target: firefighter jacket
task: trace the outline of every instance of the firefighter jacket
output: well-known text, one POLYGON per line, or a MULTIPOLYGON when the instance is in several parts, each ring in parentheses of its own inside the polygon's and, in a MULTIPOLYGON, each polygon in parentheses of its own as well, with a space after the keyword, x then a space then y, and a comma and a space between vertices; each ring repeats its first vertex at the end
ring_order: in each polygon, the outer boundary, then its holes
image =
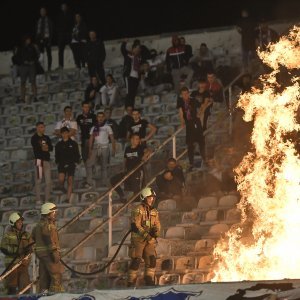
POLYGON ((146 240, 154 242, 156 237, 158 237, 160 232, 161 227, 158 212, 156 208, 150 208, 147 204, 142 203, 132 210, 131 219, 132 232, 131 235, 132 240, 137 240, 144 241, 146 240))
MULTIPOLYGON (((4 235, 1 241, 1 245, 0 249, 5 256, 4 260, 7 267, 13 260, 15 264, 19 261, 31 251, 33 243, 33 241, 29 233, 25 231, 19 231, 15 229, 15 228, 11 226, 4 235)), ((25 260, 22 264, 27 266, 29 264, 29 260, 25 260)))
POLYGON ((32 237, 35 242, 35 250, 38 257, 43 257, 52 256, 53 252, 57 251, 60 252, 60 247, 59 243, 58 232, 55 223, 50 221, 46 218, 42 218, 33 229, 32 233, 32 237))

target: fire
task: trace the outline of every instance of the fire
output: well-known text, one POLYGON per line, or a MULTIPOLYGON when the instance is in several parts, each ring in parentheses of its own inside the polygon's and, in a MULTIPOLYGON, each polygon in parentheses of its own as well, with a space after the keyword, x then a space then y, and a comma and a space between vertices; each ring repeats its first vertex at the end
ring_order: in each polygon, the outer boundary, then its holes
POLYGON ((242 218, 241 223, 233 226, 223 239, 218 242, 214 250, 214 255, 216 262, 213 281, 230 281, 280 279, 287 278, 300 278, 300 161, 295 146, 296 135, 300 128, 296 119, 300 101, 299 78, 291 75, 300 64, 300 27, 295 26, 288 35, 283 37, 276 43, 269 46, 267 51, 263 52, 258 51, 259 57, 272 68, 272 73, 260 77, 261 88, 253 88, 251 92, 241 95, 237 106, 244 110, 244 121, 254 120, 254 126, 251 138, 252 150, 245 156, 240 164, 235 170, 238 187, 241 197, 238 207, 241 211, 242 218), (287 84, 281 84, 278 79, 284 70, 290 78, 287 84))

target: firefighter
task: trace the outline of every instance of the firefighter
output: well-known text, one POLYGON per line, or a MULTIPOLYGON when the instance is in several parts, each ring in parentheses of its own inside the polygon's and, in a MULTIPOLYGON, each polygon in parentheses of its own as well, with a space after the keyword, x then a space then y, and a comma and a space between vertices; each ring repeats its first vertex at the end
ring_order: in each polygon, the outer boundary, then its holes
POLYGON ((152 188, 147 187, 142 190, 140 196, 142 203, 132 210, 131 219, 131 230, 132 228, 130 251, 131 262, 128 273, 128 286, 135 286, 137 275, 141 261, 144 259, 145 265, 144 279, 146 285, 154 285, 155 283, 154 279, 156 263, 156 253, 155 249, 157 243, 156 239, 159 235, 160 231, 160 223, 157 208, 156 210, 153 206, 156 199, 156 194, 152 188))
POLYGON ((62 275, 63 269, 62 265, 60 261, 60 248, 58 236, 58 232, 55 224, 57 208, 55 204, 48 202, 41 205, 41 219, 33 229, 32 236, 35 242, 35 248, 36 254, 39 259, 39 292, 63 292, 62 281, 62 275))
MULTIPOLYGON (((9 217, 9 225, 11 225, 6 232, 3 237, 1 243, 1 250, 5 256, 5 264, 7 271, 16 263, 22 259, 31 252, 33 242, 29 233, 23 230, 23 224, 24 218, 17 212, 13 212, 9 217)), ((15 295, 24 288, 30 283, 30 279, 28 271, 29 259, 25 259, 19 267, 14 270, 11 274, 6 277, 5 283, 7 290, 7 294, 11 295, 15 295)))

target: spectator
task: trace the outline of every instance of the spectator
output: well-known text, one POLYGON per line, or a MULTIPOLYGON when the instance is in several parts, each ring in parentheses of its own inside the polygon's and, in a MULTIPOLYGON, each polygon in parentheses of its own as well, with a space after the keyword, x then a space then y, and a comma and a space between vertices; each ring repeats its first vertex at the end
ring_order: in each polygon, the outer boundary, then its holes
POLYGON ((189 61, 194 71, 197 78, 206 78, 208 72, 214 69, 214 58, 212 53, 205 43, 201 43, 200 48, 197 54, 192 57, 189 61))
POLYGON ((239 88, 243 94, 245 92, 250 92, 253 85, 254 84, 253 81, 251 74, 247 73, 240 78, 242 79, 237 82, 238 89, 239 88))
POLYGON ((75 64, 78 69, 84 68, 85 66, 85 62, 86 58, 85 57, 86 45, 88 34, 87 27, 80 14, 75 14, 75 22, 74 26, 72 30, 72 37, 70 46, 72 51, 75 64))
POLYGON ((66 3, 61 4, 61 10, 58 16, 56 29, 57 29, 58 52, 59 69, 64 67, 64 52, 65 46, 70 44, 71 40, 72 33, 72 29, 74 20, 73 14, 66 3))
POLYGON ((193 75, 193 70, 188 67, 187 64, 188 64, 187 57, 186 48, 180 44, 180 40, 178 36, 174 35, 172 38, 172 46, 167 50, 166 59, 167 71, 171 73, 173 81, 174 88, 176 92, 179 92, 180 88, 180 81, 183 79, 182 76, 186 76, 185 82, 187 86, 191 86, 190 85, 193 75))
POLYGON ((124 58, 124 67, 123 74, 127 90, 127 94, 125 102, 125 107, 130 106, 134 107, 135 101, 136 96, 139 83, 141 60, 140 52, 141 52, 140 46, 137 44, 133 44, 131 52, 126 49, 127 41, 123 41, 121 45, 121 52, 124 58))
POLYGON ((25 103, 26 86, 26 82, 28 78, 31 84, 32 92, 34 98, 34 102, 38 101, 36 97, 37 97, 36 75, 37 71, 36 67, 38 62, 39 54, 38 47, 32 42, 32 38, 29 36, 25 36, 23 39, 22 46, 16 50, 15 60, 19 66, 19 71, 21 82, 21 95, 17 102, 20 103, 25 103))
POLYGON ((162 55, 158 55, 157 51, 155 49, 151 49, 150 52, 150 57, 147 61, 149 65, 149 73, 148 75, 150 82, 151 85, 156 85, 162 83, 164 80, 164 60, 166 60, 162 58, 162 55))
POLYGON ((211 99, 212 97, 213 102, 217 102, 222 103, 224 100, 224 93, 223 86, 221 82, 216 76, 216 75, 213 71, 209 71, 207 74, 207 82, 206 89, 209 91, 210 95, 211 99))
POLYGON ((135 109, 132 112, 132 116, 133 120, 132 121, 129 125, 128 132, 128 136, 130 136, 133 134, 138 134, 141 140, 141 143, 146 143, 155 134, 157 130, 156 126, 150 123, 146 120, 141 118, 141 115, 139 110, 135 109), (149 133, 146 132, 147 128, 149 129, 149 133))
POLYGON ((91 107, 94 108, 94 107, 99 108, 101 104, 101 99, 100 90, 102 85, 101 84, 96 76, 94 76, 90 78, 90 83, 87 87, 85 91, 85 101, 87 101, 91 103, 91 107))
POLYGON ((127 106, 126 111, 126 115, 123 116, 119 124, 119 138, 124 139, 128 138, 127 137, 127 133, 129 130, 130 125, 133 121, 132 115, 133 109, 133 107, 129 106, 127 106))
POLYGON ((193 53, 192 46, 188 44, 186 44, 186 41, 184 37, 182 37, 184 36, 180 37, 180 45, 182 45, 185 49, 186 57, 187 63, 193 55, 193 53))
POLYGON ((156 182, 158 189, 158 194, 161 200, 174 197, 174 196, 178 196, 181 197, 182 195, 183 190, 185 187, 185 180, 182 169, 177 163, 176 159, 172 158, 168 159, 168 160, 166 169, 163 174, 157 176, 156 178, 156 182))
POLYGON ((87 177, 87 182, 86 187, 90 189, 93 185, 93 181, 92 178, 93 174, 92 170, 96 163, 99 158, 101 159, 101 176, 102 184, 105 185, 107 184, 107 170, 109 155, 110 155, 109 150, 109 140, 112 144, 112 156, 115 156, 116 146, 115 141, 111 127, 106 123, 105 115, 102 111, 97 114, 97 120, 96 125, 92 127, 90 133, 89 146, 89 150, 88 159, 86 163, 87 177))
POLYGON ((114 138, 116 140, 118 139, 119 133, 119 127, 116 121, 111 118, 112 114, 112 109, 110 107, 106 107, 104 111, 106 122, 106 124, 110 126, 113 132, 114 138))
POLYGON ((105 85, 102 86, 100 90, 101 94, 102 104, 104 106, 109 106, 111 107, 116 105, 118 98, 119 93, 117 84, 116 83, 112 75, 110 74, 109 73, 106 77, 106 81, 105 85))
POLYGON ((35 160, 35 184, 36 200, 37 204, 41 204, 41 185, 43 176, 45 180, 45 202, 50 201, 50 195, 52 186, 51 175, 50 153, 54 150, 49 136, 45 135, 45 126, 43 122, 36 122, 36 132, 31 138, 31 146, 32 144, 35 160))
POLYGON ((270 28, 269 27, 266 21, 267 20, 262 19, 260 23, 259 22, 259 26, 255 33, 256 34, 256 38, 255 43, 256 43, 256 47, 260 47, 260 50, 264 51, 269 43, 273 43, 277 41, 279 37, 278 33, 274 30, 270 28))
POLYGON ((247 69, 249 65, 249 61, 255 57, 255 32, 256 24, 254 20, 250 17, 248 12, 245 8, 241 12, 241 17, 237 24, 237 29, 241 36, 241 37, 242 59, 244 68, 247 69))
POLYGON ((196 99, 199 102, 200 106, 197 115, 201 122, 204 132, 207 128, 207 122, 213 102, 212 97, 211 99, 210 94, 207 89, 207 85, 205 80, 200 79, 198 84, 198 88, 195 92, 194 90, 191 94, 191 97, 196 99))
POLYGON ((189 169, 191 171, 194 165, 194 143, 198 143, 200 152, 202 159, 203 164, 206 158, 205 155, 205 140, 203 135, 203 131, 202 127, 201 122, 197 115, 197 110, 200 106, 199 102, 194 99, 193 100, 190 96, 189 90, 186 86, 181 89, 181 98, 178 99, 177 106, 179 110, 179 115, 181 122, 181 126, 186 128, 186 142, 188 149, 188 154, 190 166, 189 169))
POLYGON ((44 53, 44 51, 46 48, 48 67, 48 71, 51 71, 52 61, 51 45, 52 41, 53 33, 53 24, 51 20, 47 15, 47 11, 45 7, 40 8, 40 16, 41 16, 37 22, 36 34, 36 38, 37 44, 39 48, 40 53, 44 53))
POLYGON ((86 163, 88 156, 89 145, 88 144, 90 136, 90 131, 92 127, 96 124, 96 118, 95 114, 90 111, 91 107, 90 108, 90 104, 88 101, 84 101, 83 103, 82 101, 82 114, 79 115, 76 119, 77 125, 79 126, 81 134, 81 154, 83 162, 86 163))
POLYGON ((144 45, 140 43, 142 42, 138 39, 135 39, 133 43, 133 46, 139 46, 140 48, 141 64, 145 63, 150 57, 150 53, 149 49, 144 45))
POLYGON ((61 128, 66 127, 69 129, 69 135, 72 140, 76 140, 77 132, 78 128, 77 123, 73 118, 72 119, 73 115, 71 106, 68 106, 64 107, 64 119, 61 121, 57 122, 54 134, 59 137, 62 137, 61 132, 61 128))
POLYGON ((58 178, 59 184, 58 189, 62 191, 63 193, 67 192, 67 199, 69 200, 71 196, 73 188, 73 178, 75 173, 76 163, 78 164, 80 161, 80 157, 78 145, 75 141, 70 138, 70 129, 67 127, 61 127, 60 131, 62 138, 55 146, 55 161, 58 167, 58 178), (66 192, 64 185, 67 176, 67 181, 68 187, 66 192))
MULTIPOLYGON (((135 168, 143 161, 145 161, 150 154, 150 150, 147 148, 145 144, 141 144, 141 140, 138 134, 133 134, 130 138, 130 145, 125 148, 124 157, 124 171, 113 176, 110 181, 112 186, 116 184, 125 176, 131 171, 135 168)), ((142 188, 144 179, 144 170, 142 166, 131 175, 125 180, 124 185, 124 189, 136 193, 142 188)), ((125 194, 120 185, 115 189, 118 194, 121 202, 126 202, 125 194)))
POLYGON ((11 68, 11 72, 12 82, 14 85, 16 81, 18 76, 19 76, 19 66, 20 62, 17 56, 19 51, 17 46, 15 46, 12 51, 12 55, 13 54, 11 58, 12 65, 11 68))
POLYGON ((89 75, 91 77, 97 76, 103 85, 105 82, 105 73, 103 64, 105 60, 106 56, 106 52, 105 47, 103 41, 97 38, 97 32, 93 30, 89 32, 89 41, 87 42, 86 49, 86 56, 89 75))

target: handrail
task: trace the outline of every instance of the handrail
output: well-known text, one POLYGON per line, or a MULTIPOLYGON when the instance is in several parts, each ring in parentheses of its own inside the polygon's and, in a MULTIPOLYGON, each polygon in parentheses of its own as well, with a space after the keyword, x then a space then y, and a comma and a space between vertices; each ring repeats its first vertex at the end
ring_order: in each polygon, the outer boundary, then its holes
POLYGON ((148 156, 148 158, 140 163, 133 169, 127 174, 116 184, 108 190, 103 194, 96 200, 82 211, 75 216, 69 221, 57 230, 60 231, 64 229, 75 222, 76 221, 82 216, 86 213, 93 208, 114 190, 119 186, 129 177, 135 172, 142 166, 153 156, 170 141, 174 138, 173 137, 177 135, 183 128, 182 127, 178 129, 177 129, 174 134, 169 137, 154 151, 148 156))
MULTIPOLYGON (((83 244, 95 234, 95 232, 107 224, 110 219, 110 218, 106 218, 106 219, 102 221, 102 222, 92 229, 92 231, 88 234, 76 245, 63 254, 62 257, 64 257, 74 252, 75 251, 83 244)), ((140 193, 142 191, 140 191, 130 197, 130 200, 121 207, 113 214, 111 218, 114 219, 117 216, 131 204, 136 198, 140 193)), ((155 174, 152 179, 148 182, 146 186, 147 186, 151 185, 159 174, 163 173, 164 169, 156 174, 155 174)), ((187 151, 187 149, 185 149, 178 157, 179 160, 187 151)))
MULTIPOLYGON (((136 198, 141 192, 142 191, 139 191, 130 198, 130 200, 121 207, 109 218, 107 218, 95 227, 94 227, 90 233, 89 233, 80 241, 74 247, 70 249, 61 256, 64 257, 74 252, 75 251, 82 245, 87 241, 100 229, 109 222, 110 219, 112 219, 112 220, 116 217, 130 205, 136 198)), ((148 182, 146 186, 150 185, 155 181, 156 177, 164 172, 164 169, 163 169, 153 176, 151 180, 148 182)), ((18 295, 25 293, 36 281, 29 283, 25 288, 20 291, 18 295)), ((186 149, 176 158, 179 159, 187 153, 187 149, 186 149)))

